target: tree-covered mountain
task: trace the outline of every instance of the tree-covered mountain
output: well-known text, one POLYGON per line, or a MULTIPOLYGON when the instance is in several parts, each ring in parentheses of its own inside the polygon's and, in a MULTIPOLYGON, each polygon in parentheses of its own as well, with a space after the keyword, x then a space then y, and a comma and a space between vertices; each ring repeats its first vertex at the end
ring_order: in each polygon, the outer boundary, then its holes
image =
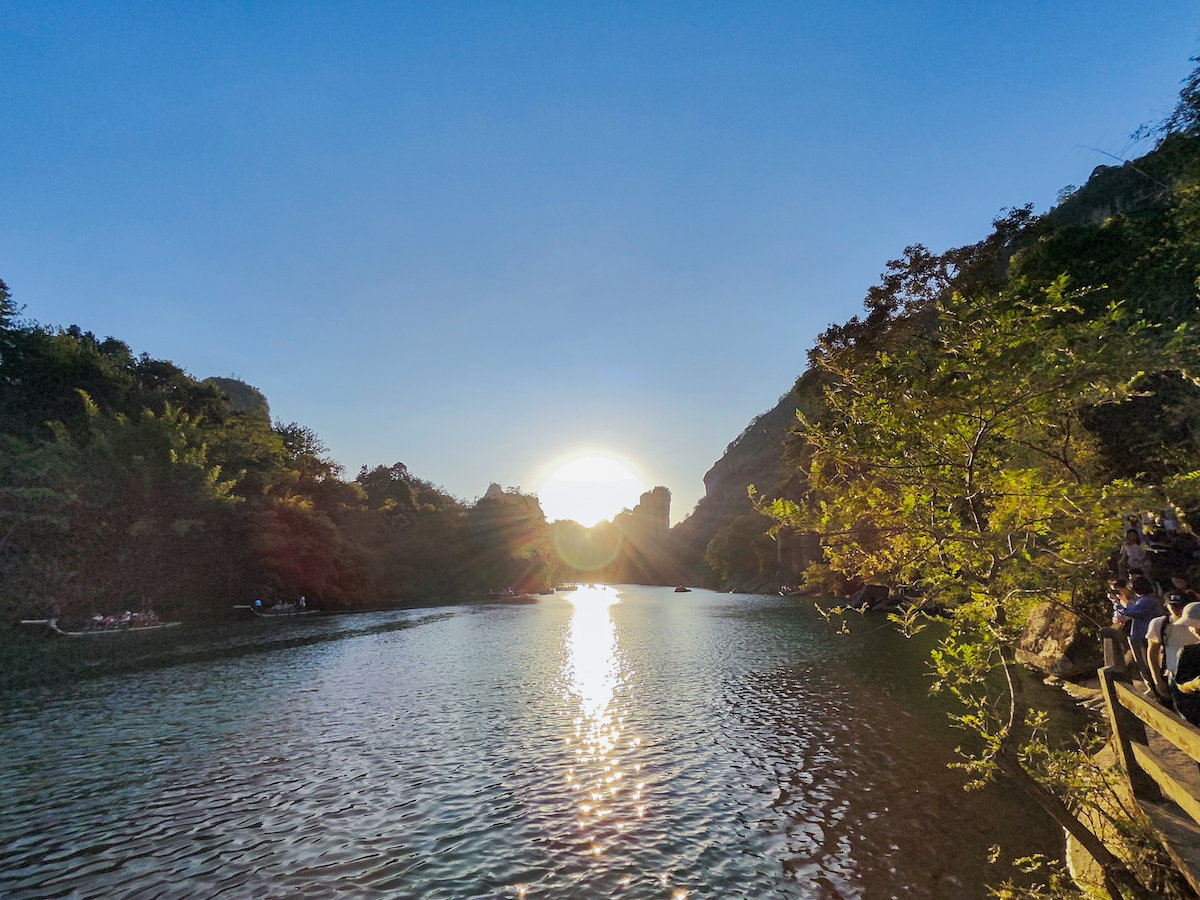
POLYGON ((679 583, 681 571, 668 546, 671 494, 665 486, 658 486, 642 494, 633 509, 625 509, 608 521, 586 528, 571 520, 551 523, 551 536, 558 559, 564 566, 564 578, 572 581, 652 584, 679 583))
MULTIPOLYGON (((1116 576, 1115 550, 1130 523, 1153 538, 1144 574, 1165 586, 1173 576, 1200 582, 1200 577, 1200 249, 1200 67, 1196 68, 1152 151, 1119 167, 1097 166, 1084 186, 1067 190, 1058 206, 1039 217, 1027 206, 1005 212, 981 242, 936 255, 921 245, 908 246, 866 296, 863 314, 820 334, 804 372, 778 407, 754 422, 706 477, 707 497, 674 533, 695 567, 702 543, 709 580, 751 585, 794 578, 825 595, 879 582, 908 599, 890 621, 907 631, 925 627, 924 611, 936 611, 943 636, 931 658, 939 689, 960 702, 954 721, 974 740, 961 765, 978 784, 1003 775, 1058 822, 1098 865, 1104 893, 1115 898, 1195 896, 1159 840, 1111 790, 1120 773, 1093 761, 1105 735, 1085 734, 1072 749, 1050 738, 1051 711, 1031 706, 1020 661, 1073 640, 1098 649, 1098 629, 1114 620, 1104 580, 1116 576), (1050 620, 1067 626, 1052 642, 1040 631, 1050 620), (816 552, 796 565, 795 548, 816 552)), ((998 897, 1082 897, 1057 873, 1034 890, 1003 886, 998 897)), ((858 622, 847 609, 822 607, 835 632, 858 622)))
POLYGON ((537 499, 509 490, 469 506, 396 464, 363 471, 348 480, 313 431, 295 423, 271 422, 265 396, 233 378, 198 381, 171 363, 132 353, 126 344, 72 327, 60 329, 22 320, 6 286, 0 281, 0 618, 37 617, 56 607, 66 618, 148 607, 168 616, 221 617, 237 602, 307 597, 315 607, 347 608, 399 602, 431 603, 505 585, 528 591, 552 585, 560 569, 537 499))
MULTIPOLYGON (((1200 172, 1200 138, 1186 129, 1168 132, 1152 151, 1121 166, 1097 166, 1083 187, 1067 189, 1059 205, 1039 217, 1027 205, 1004 212, 983 241, 937 254, 917 243, 889 263, 880 283, 868 290, 863 314, 822 333, 802 375, 774 408, 755 419, 705 476, 706 494, 691 517, 672 530, 671 547, 696 581, 761 588, 796 579, 813 554, 788 530, 768 536, 772 521, 756 515, 746 490, 753 484, 763 497, 797 499, 804 493, 806 452, 803 439, 795 436, 796 412, 819 421, 830 376, 819 364, 821 356, 833 354, 863 358, 903 348, 930 327, 936 303, 957 293, 970 298, 1000 292, 1015 300, 1033 301, 1065 275, 1086 315, 1100 315, 1113 301, 1121 304, 1129 323, 1142 318, 1162 333, 1178 327, 1197 311, 1196 280, 1200 275, 1200 236, 1197 195, 1200 172)), ((1080 425, 1094 435, 1106 475, 1157 484, 1192 468, 1200 426, 1200 392, 1172 368, 1155 372, 1154 360, 1147 360, 1147 373, 1123 402, 1099 404, 1083 413, 1080 425)), ((1197 512, 1195 498, 1180 485, 1173 496, 1187 512, 1197 512)))
POLYGON ((236 413, 244 413, 258 416, 270 420, 271 416, 268 401, 261 391, 235 378, 211 377, 204 380, 202 384, 215 387, 223 393, 229 400, 231 410, 236 413))

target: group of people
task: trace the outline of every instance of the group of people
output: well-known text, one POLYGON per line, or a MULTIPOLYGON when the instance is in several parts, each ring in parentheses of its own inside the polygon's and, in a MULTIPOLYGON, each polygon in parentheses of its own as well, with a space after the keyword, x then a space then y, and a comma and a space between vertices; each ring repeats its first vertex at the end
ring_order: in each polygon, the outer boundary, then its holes
MULTIPOLYGON (((147 609, 137 613, 126 610, 121 615, 112 615, 94 614, 87 621, 86 629, 90 631, 102 631, 123 628, 139 628, 159 624, 158 616, 151 610, 147 609)), ((52 618, 52 624, 57 624, 57 617, 52 618)))
POLYGON ((1119 552, 1118 575, 1109 581, 1109 596, 1112 601, 1114 625, 1128 626, 1128 641, 1146 693, 1155 695, 1164 706, 1172 707, 1191 724, 1200 726, 1200 594, 1192 588, 1190 576, 1197 570, 1180 567, 1187 559, 1169 560, 1175 564, 1163 566, 1160 548, 1148 548, 1139 531, 1131 528, 1119 552), (1164 589, 1159 586, 1169 581, 1170 587, 1164 589))
POLYGON ((285 602, 281 600, 269 607, 266 607, 261 599, 254 600, 253 604, 253 608, 256 613, 264 615, 275 614, 277 615, 302 613, 307 611, 305 596, 301 596, 298 602, 285 602))
POLYGON ((1179 522, 1174 514, 1169 511, 1164 514, 1158 527, 1152 531, 1148 530, 1137 516, 1128 518, 1126 535, 1116 555, 1115 563, 1119 577, 1130 577, 1135 574, 1145 574, 1163 583, 1171 573, 1185 571, 1200 561, 1200 540, 1193 533, 1181 529, 1179 522))

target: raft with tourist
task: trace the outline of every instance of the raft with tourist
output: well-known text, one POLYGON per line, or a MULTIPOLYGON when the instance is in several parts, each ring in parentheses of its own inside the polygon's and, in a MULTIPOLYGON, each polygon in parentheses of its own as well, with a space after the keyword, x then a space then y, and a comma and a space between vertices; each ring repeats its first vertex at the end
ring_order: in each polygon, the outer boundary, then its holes
POLYGON ((53 635, 77 638, 134 633, 154 632, 181 626, 182 621, 162 622, 153 611, 134 613, 127 610, 119 615, 109 615, 95 614, 79 625, 65 623, 56 615, 41 619, 21 619, 19 625, 25 629, 45 632, 53 635))
POLYGON ((279 619, 318 615, 322 611, 307 607, 306 597, 302 597, 296 602, 292 603, 278 602, 270 606, 265 605, 262 600, 256 600, 251 604, 234 604, 233 609, 237 612, 258 619, 279 619))

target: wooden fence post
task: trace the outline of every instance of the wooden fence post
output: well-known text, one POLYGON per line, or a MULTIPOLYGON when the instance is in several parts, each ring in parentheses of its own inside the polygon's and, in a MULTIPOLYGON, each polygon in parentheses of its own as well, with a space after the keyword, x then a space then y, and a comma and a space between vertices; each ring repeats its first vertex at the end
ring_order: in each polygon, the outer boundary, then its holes
POLYGON ((1104 626, 1099 633, 1101 638, 1104 658, 1104 668, 1109 669, 1116 668, 1122 675, 1126 673, 1124 647, 1128 644, 1124 630, 1104 626))
POLYGON ((1122 706, 1116 693, 1115 682, 1121 673, 1120 667, 1110 666, 1099 671, 1100 681, 1116 752, 1128 781, 1133 796, 1139 800, 1157 801, 1163 796, 1155 780, 1141 768, 1131 748, 1132 741, 1145 746, 1148 742, 1145 725, 1137 716, 1122 706))

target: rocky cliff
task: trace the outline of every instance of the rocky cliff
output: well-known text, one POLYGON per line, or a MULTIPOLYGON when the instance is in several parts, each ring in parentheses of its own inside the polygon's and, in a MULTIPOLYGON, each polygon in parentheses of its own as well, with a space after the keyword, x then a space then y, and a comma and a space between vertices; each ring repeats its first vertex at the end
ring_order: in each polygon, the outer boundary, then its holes
MULTIPOLYGON (((1158 303, 1195 304, 1193 284, 1130 261, 1138 244, 1138 221, 1166 215, 1179 180, 1193 178, 1200 164, 1200 138, 1172 135, 1146 156, 1117 166, 1097 166, 1083 187, 1070 188, 1058 205, 1042 216, 1034 216, 1028 207, 1012 210, 997 220, 995 231, 980 243, 934 255, 918 245, 907 249, 905 259, 890 264, 880 286, 869 290, 864 317, 830 329, 835 341, 879 341, 872 320, 882 308, 915 310, 943 290, 992 291, 1006 288, 1011 276, 1053 277, 1068 271, 1075 283, 1104 285, 1115 301, 1138 296, 1153 279, 1158 303)), ((746 488, 752 484, 766 497, 799 494, 794 465, 785 473, 788 435, 798 409, 811 419, 821 412, 821 385, 811 369, 771 409, 754 418, 704 477, 706 492, 690 516, 672 529, 667 541, 674 567, 659 579, 665 584, 676 578, 700 584, 762 589, 789 580, 819 552, 799 535, 786 535, 774 545, 777 565, 772 569, 746 488), (706 551, 720 534, 720 552, 706 560, 706 551), (724 572, 713 569, 716 558, 726 563, 724 572)), ((883 343, 900 338, 882 332, 883 343)))
POLYGON ((698 584, 746 589, 771 589, 779 582, 779 566, 790 571, 793 552, 801 543, 784 535, 782 550, 766 537, 748 558, 740 577, 728 577, 727 573, 717 572, 705 559, 705 551, 721 530, 741 525, 738 531, 757 532, 758 526, 743 520, 756 518, 747 489, 752 485, 764 496, 786 495, 789 486, 783 464, 788 433, 796 421, 798 411, 810 417, 820 408, 820 393, 811 377, 802 377, 771 409, 755 417, 704 476, 705 494, 689 517, 670 530, 668 544, 681 581, 698 584))

